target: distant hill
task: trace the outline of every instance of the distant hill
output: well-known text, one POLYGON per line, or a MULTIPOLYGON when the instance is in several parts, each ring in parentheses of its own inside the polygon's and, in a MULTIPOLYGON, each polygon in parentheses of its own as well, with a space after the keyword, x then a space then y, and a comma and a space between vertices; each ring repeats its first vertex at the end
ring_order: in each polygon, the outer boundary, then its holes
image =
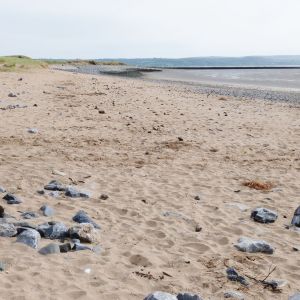
POLYGON ((181 58, 177 59, 159 58, 148 58, 126 59, 119 58, 117 59, 97 59, 97 61, 117 60, 118 61, 130 65, 138 66, 143 67, 192 67, 215 66, 280 66, 300 66, 300 55, 291 56, 289 55, 287 56, 284 55, 280 56, 257 56, 235 57, 201 57, 181 58))

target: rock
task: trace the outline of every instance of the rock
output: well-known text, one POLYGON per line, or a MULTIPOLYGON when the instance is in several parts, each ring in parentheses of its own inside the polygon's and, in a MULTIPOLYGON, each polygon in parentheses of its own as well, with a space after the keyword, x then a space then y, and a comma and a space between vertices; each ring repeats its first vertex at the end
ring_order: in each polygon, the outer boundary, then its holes
POLYGON ((58 191, 51 191, 48 195, 52 197, 57 198, 60 196, 60 192, 58 191))
POLYGON ((152 293, 145 298, 143 299, 146 300, 178 300, 176 296, 174 295, 168 294, 170 293, 161 292, 157 291, 157 292, 152 293))
POLYGON ((300 227, 300 205, 296 210, 293 217, 291 224, 297 227, 300 227))
POLYGON ((177 299, 180 300, 202 300, 198 295, 194 295, 187 293, 180 293, 177 295, 177 299))
POLYGON ((101 200, 106 200, 110 197, 109 196, 105 194, 101 194, 100 197, 101 200))
POLYGON ((37 134, 38 133, 38 129, 34 128, 30 128, 26 131, 29 133, 33 134, 37 134))
POLYGON ((43 213, 43 215, 48 217, 53 216, 55 212, 53 208, 47 205, 43 205, 40 209, 43 213))
POLYGON ((45 190, 58 191, 65 191, 66 189, 66 187, 59 182, 55 180, 53 180, 49 182, 44 188, 45 190))
POLYGON ((52 170, 52 173, 53 175, 66 176, 66 174, 60 171, 56 170, 52 170))
POLYGON ((69 236, 74 239, 78 239, 82 242, 91 243, 97 242, 98 240, 98 236, 97 232, 92 224, 88 223, 81 223, 81 224, 74 226, 69 229, 69 236))
POLYGON ((62 253, 66 253, 72 251, 72 250, 74 246, 75 245, 70 243, 66 243, 64 244, 63 244, 59 246, 61 254, 62 253))
POLYGON ((41 235, 42 237, 52 239, 61 239, 65 238, 68 234, 68 229, 63 222, 49 222, 38 226, 37 229, 41 235))
POLYGON ((13 226, 20 227, 24 227, 25 229, 29 228, 34 229, 36 230, 37 228, 38 227, 32 224, 26 223, 28 222, 24 222, 20 221, 22 222, 16 222, 12 223, 15 225, 13 226))
POLYGON ((0 261, 0 272, 1 272, 5 271, 6 267, 6 264, 4 262, 0 261))
POLYGON ((45 191, 43 190, 38 190, 37 193, 41 195, 45 195, 45 191))
POLYGON ((17 230, 15 226, 11 223, 0 223, 0 236, 3 237, 12 237, 16 235, 17 234, 17 230))
POLYGON ((20 215, 25 219, 27 219, 38 218, 39 216, 37 213, 33 212, 24 212, 20 215))
POLYGON ((95 228, 100 229, 100 226, 93 221, 87 214, 87 213, 82 210, 78 211, 76 215, 73 217, 73 221, 77 222, 78 223, 88 223, 92 224, 95 228))
POLYGON ((234 245, 237 249, 243 252, 256 253, 260 252, 263 253, 269 254, 273 254, 274 250, 268 243, 262 240, 253 240, 249 238, 243 237, 241 237, 238 241, 238 243, 234 245))
POLYGON ((224 298, 228 298, 240 300, 244 300, 245 298, 243 294, 235 291, 228 291, 224 293, 224 298))
POLYGON ((5 212, 4 208, 0 205, 0 218, 4 218, 5 216, 5 212))
POLYGON ((43 255, 53 254, 60 253, 60 246, 56 244, 52 243, 48 244, 48 245, 44 247, 39 250, 39 253, 43 255))
POLYGON ((73 249, 75 251, 79 251, 88 250, 92 251, 94 250, 90 247, 85 245, 83 245, 80 243, 75 243, 73 249))
POLYGON ((7 191, 2 187, 0 185, 0 193, 5 193, 7 191))
POLYGON ((9 193, 7 194, 2 198, 7 201, 7 204, 18 204, 22 203, 22 199, 21 201, 19 198, 12 194, 9 193))
POLYGON ((89 194, 85 192, 79 191, 73 187, 67 187, 65 193, 66 196, 73 198, 89 198, 90 196, 89 194))
POLYGON ((198 201, 202 199, 199 197, 201 196, 197 195, 193 198, 198 201))
POLYGON ((202 228, 198 223, 195 227, 195 232, 201 232, 202 230, 202 228))
POLYGON ((8 97, 17 97, 17 95, 11 92, 8 94, 8 97))
POLYGON ((278 218, 278 214, 275 212, 271 210, 264 208, 255 208, 257 209, 253 210, 251 214, 251 218, 258 222, 263 223, 273 223, 278 218))
POLYGON ((35 249, 38 247, 38 244, 41 238, 40 233, 37 231, 33 229, 27 229, 22 232, 22 233, 18 235, 17 240, 17 242, 25 244, 35 249))
POLYGON ((248 284, 246 280, 243 276, 240 276, 234 268, 229 268, 226 270, 227 276, 227 278, 231 281, 235 281, 241 283, 243 285, 247 286, 248 284))
POLYGON ((300 294, 298 291, 297 293, 293 294, 295 295, 289 296, 288 300, 300 300, 300 294))

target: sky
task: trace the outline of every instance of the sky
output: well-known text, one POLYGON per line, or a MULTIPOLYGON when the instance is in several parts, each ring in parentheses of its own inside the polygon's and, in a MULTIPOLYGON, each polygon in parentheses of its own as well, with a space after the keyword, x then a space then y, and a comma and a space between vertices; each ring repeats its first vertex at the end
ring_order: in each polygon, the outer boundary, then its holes
POLYGON ((0 55, 22 54, 37 58, 114 58, 167 57, 231 56, 266 55, 300 55, 300 0, 25 0, 1 0, 0 19, 0 55))

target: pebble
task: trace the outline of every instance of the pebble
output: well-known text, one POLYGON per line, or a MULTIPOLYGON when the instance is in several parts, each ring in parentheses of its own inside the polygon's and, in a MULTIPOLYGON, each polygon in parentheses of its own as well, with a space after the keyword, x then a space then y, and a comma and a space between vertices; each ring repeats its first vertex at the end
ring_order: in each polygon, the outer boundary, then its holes
POLYGON ((37 134, 38 133, 38 129, 34 128, 31 128, 27 129, 27 132, 33 134, 37 134))
POLYGON ((300 206, 299 206, 294 213, 293 220, 292 218, 291 224, 297 227, 300 227, 300 206))
POLYGON ((202 228, 198 223, 195 227, 195 232, 201 232, 202 230, 202 228))
POLYGON ((145 298, 143 299, 146 300, 178 300, 176 296, 174 295, 172 295, 168 293, 158 291, 153 293, 152 293, 145 298))
POLYGON ((3 237, 12 237, 16 235, 17 234, 17 230, 15 226, 13 224, 9 223, 0 223, 0 236, 3 237))
POLYGON ((11 92, 8 94, 8 97, 17 97, 17 95, 11 92))
POLYGON ((79 251, 88 250, 92 251, 94 250, 90 247, 85 245, 83 245, 80 243, 75 243, 73 249, 75 251, 79 251))
POLYGON ((248 284, 246 280, 243 276, 240 276, 234 268, 229 268, 226 270, 227 276, 227 278, 231 281, 235 281, 241 283, 243 285, 247 286, 248 284))
POLYGON ((189 293, 180 293, 177 295, 177 299, 180 300, 202 300, 198 295, 194 295, 189 293))
POLYGON ((39 216, 36 212, 32 212, 28 211, 30 212, 24 212, 20 215, 25 219, 29 219, 38 218, 39 216))
POLYGON ((243 237, 241 237, 238 241, 238 243, 234 245, 237 249, 243 252, 256 253, 260 252, 262 253, 273 254, 274 250, 271 245, 270 245, 266 242, 262 240, 253 240, 249 238, 243 237))
POLYGON ((67 187, 65 193, 66 196, 73 198, 89 198, 90 196, 89 194, 85 192, 79 191, 73 187, 67 187))
POLYGON ((196 195, 194 198, 195 200, 200 201, 201 199, 199 195, 196 195))
POLYGON ((25 244, 35 249, 38 247, 38 244, 41 238, 40 233, 37 231, 33 229, 27 229, 20 233, 17 238, 17 242, 25 244))
POLYGON ((52 239, 61 239, 65 238, 68 234, 68 229, 63 222, 48 222, 38 226, 37 229, 41 235, 42 237, 52 239))
POLYGON ((51 191, 48 195, 52 197, 57 198, 60 196, 60 192, 58 191, 51 191))
POLYGON ((23 201, 14 195, 9 193, 7 194, 2 198, 7 201, 7 204, 18 204, 23 203, 21 202, 23 201))
POLYGON ((4 188, 0 186, 0 193, 5 193, 6 192, 5 188, 4 188))
POLYGON ((53 180, 49 182, 44 188, 45 190, 58 191, 65 191, 66 189, 66 187, 64 185, 59 182, 55 180, 53 180))
POLYGON ((100 229, 100 226, 96 223, 89 217, 85 211, 81 210, 80 211, 79 210, 73 218, 73 222, 74 221, 78 223, 88 223, 92 224, 95 228, 100 229))
POLYGON ((278 217, 278 214, 275 212, 266 208, 257 208, 253 210, 251 214, 251 218, 255 220, 254 221, 262 223, 271 223, 275 222, 278 217))
POLYGON ((101 194, 100 197, 101 200, 106 200, 110 197, 109 196, 105 194, 101 194))
POLYGON ((61 253, 65 253, 70 252, 73 248, 74 246, 75 245, 69 242, 64 244, 63 244, 59 246, 60 250, 61 253))
POLYGON ((228 291, 224 293, 224 298, 228 298, 240 300, 244 300, 245 298, 243 294, 235 291, 228 291))
POLYGON ((48 244, 48 245, 44 247, 39 250, 39 253, 43 255, 53 254, 60 253, 60 246, 54 243, 52 243, 48 244))
POLYGON ((81 224, 74 226, 69 229, 69 234, 70 238, 75 239, 79 239, 81 243, 82 242, 90 243, 94 243, 98 241, 98 234, 93 225, 89 223, 81 223, 81 224))
POLYGON ((297 293, 293 294, 295 295, 289 296, 288 300, 300 300, 300 294, 298 291, 297 293))
POLYGON ((5 216, 5 212, 4 208, 0 205, 0 218, 4 218, 5 216))
POLYGON ((53 216, 55 212, 53 208, 47 205, 43 205, 40 209, 43 213, 43 215, 48 217, 53 216))

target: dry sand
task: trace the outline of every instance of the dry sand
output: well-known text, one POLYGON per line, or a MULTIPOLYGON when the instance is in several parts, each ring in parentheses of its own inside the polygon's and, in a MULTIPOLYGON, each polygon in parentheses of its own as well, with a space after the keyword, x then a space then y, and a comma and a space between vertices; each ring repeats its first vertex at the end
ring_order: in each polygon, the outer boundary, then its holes
MULTIPOLYGON (((0 299, 80 299, 139 300, 152 291, 159 290, 175 293, 181 291, 197 293, 206 299, 223 299, 223 293, 228 290, 236 290, 245 294, 248 299, 285 299, 299 289, 300 275, 300 254, 291 248, 300 246, 300 232, 285 229, 285 224, 289 224, 295 210, 300 203, 300 149, 300 127, 299 109, 287 104, 229 98, 225 100, 196 93, 183 86, 112 77, 86 75, 47 70, 22 73, 0 73, 0 108, 11 104, 27 105, 26 109, 0 110, 0 185, 24 199, 23 204, 10 206, 3 200, 1 204, 9 214, 21 219, 19 211, 38 210, 45 202, 55 208, 57 214, 50 218, 42 217, 30 222, 40 224, 48 220, 62 221, 69 226, 73 224, 72 217, 79 209, 83 209, 101 225, 100 242, 102 250, 100 254, 84 251, 44 256, 27 246, 15 243, 15 238, 1 238, 0 259, 8 264, 7 270, 0 273, 0 299), (281 293, 274 293, 251 280, 248 289, 226 279, 226 264, 235 267, 241 274, 263 279, 271 266, 278 266, 269 278, 287 280, 281 293), (37 194, 52 178, 67 184, 78 183, 78 188, 92 192, 91 199, 70 199, 62 196, 57 199, 37 194), (240 236, 264 239, 276 248, 274 255, 241 253, 232 246, 240 236), (257 224, 249 218, 252 209, 261 206, 274 209, 280 216, 274 224, 257 224), (273 181, 276 187, 267 193, 242 186, 244 180, 273 181), (29 134, 26 128, 38 128, 38 134, 29 134), (7 98, 8 92, 19 93, 17 98, 7 98), (98 198, 103 192, 110 196, 106 201, 98 198), (53 175, 53 170, 64 172, 66 176, 53 175), (195 232, 196 223, 203 228, 201 232, 195 232), (87 268, 91 269, 89 275, 83 271, 87 268), (200 202, 193 198, 200 194, 200 202)), ((42 240, 40 246, 48 244, 50 240, 42 240)))

